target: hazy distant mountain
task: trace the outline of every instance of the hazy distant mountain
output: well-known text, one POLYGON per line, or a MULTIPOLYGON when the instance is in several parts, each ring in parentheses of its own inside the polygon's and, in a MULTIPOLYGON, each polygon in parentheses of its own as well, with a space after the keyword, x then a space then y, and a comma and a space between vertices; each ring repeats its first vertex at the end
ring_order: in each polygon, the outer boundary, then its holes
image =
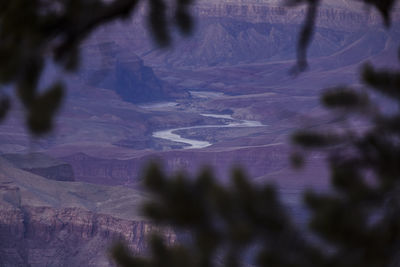
MULTIPOLYGON (((296 45, 299 27, 303 23, 305 16, 305 9, 301 7, 295 8, 284 7, 284 1, 199 1, 195 6, 192 12, 196 22, 196 30, 191 38, 185 39, 177 37, 176 41, 170 49, 162 50, 156 48, 148 35, 141 17, 145 12, 145 8, 135 16, 131 22, 119 23, 99 30, 92 38, 98 41, 113 41, 125 49, 134 51, 149 65, 157 68, 196 69, 201 67, 228 66, 253 63, 276 62, 295 59, 296 45)), ((340 56, 340 52, 353 48, 363 50, 368 49, 368 53, 359 53, 358 61, 363 58, 367 58, 384 49, 384 42, 391 38, 395 38, 396 34, 383 33, 375 40, 370 38, 380 31, 384 32, 381 16, 373 9, 367 9, 365 5, 357 1, 336 1, 332 0, 323 2, 318 12, 317 29, 309 51, 309 58, 315 58, 331 56, 335 55, 335 60, 344 60, 340 56)), ((400 19, 399 11, 395 11, 392 17, 395 26, 400 19)))

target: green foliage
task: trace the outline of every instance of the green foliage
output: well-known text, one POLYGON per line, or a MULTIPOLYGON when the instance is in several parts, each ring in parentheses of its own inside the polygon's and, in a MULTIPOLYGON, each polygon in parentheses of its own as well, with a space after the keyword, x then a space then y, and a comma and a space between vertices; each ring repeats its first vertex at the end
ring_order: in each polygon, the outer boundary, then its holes
POLYGON ((315 132, 307 131, 299 131, 294 134, 293 134, 292 138, 294 142, 300 144, 305 147, 312 147, 331 146, 337 144, 339 141, 339 137, 332 134, 324 134, 315 132))
MULTIPOLYGON (((400 77, 400 73, 392 70, 377 70, 367 64, 362 73, 362 82, 368 86, 362 93, 358 90, 349 88, 338 88, 330 90, 322 98, 323 103, 330 108, 343 109, 347 115, 347 119, 357 119, 369 127, 363 131, 347 129, 339 138, 344 145, 328 151, 329 161, 331 168, 331 183, 335 192, 328 194, 320 194, 309 192, 305 195, 305 200, 311 211, 312 216, 309 227, 319 236, 335 248, 335 254, 330 261, 333 266, 398 266, 399 262, 400 228, 400 204, 397 196, 400 188, 400 112, 399 108, 400 100, 398 96, 400 85, 397 81, 400 77), (375 101, 364 93, 370 90, 369 95, 377 93, 389 97, 384 100, 374 97, 375 101), (394 105, 392 110, 376 109, 380 106, 384 107, 394 105)), ((321 142, 314 147, 325 150, 327 144, 321 142)), ((322 133, 316 140, 323 138, 327 133, 322 133)), ((318 133, 312 132, 311 135, 318 137, 318 133)), ((306 145, 301 140, 297 139, 301 145, 306 145)))
MULTIPOLYGON (((17 94, 27 111, 29 129, 33 134, 40 135, 51 130, 52 120, 63 99, 54 99, 54 108, 46 110, 50 113, 41 113, 45 117, 39 120, 36 114, 29 114, 37 109, 31 106, 39 106, 38 83, 43 73, 45 62, 53 61, 66 71, 75 71, 79 65, 79 45, 90 33, 98 27, 116 19, 128 18, 138 5, 139 0, 115 0, 111 1, 93 0, 5 0, 0 3, 0 86, 10 85, 15 87, 17 94)), ((149 12, 147 16, 148 20, 149 30, 157 43, 161 46, 167 46, 171 41, 170 33, 171 25, 176 27, 182 34, 190 34, 193 24, 189 9, 194 0, 176 0, 174 7, 174 15, 172 20, 168 18, 169 11, 166 3, 162 0, 148 0, 149 12)), ((297 48, 297 65, 292 69, 292 73, 297 74, 307 68, 307 48, 311 44, 318 7, 320 0, 288 0, 289 5, 307 4, 307 11, 305 21, 300 33, 297 48)), ((386 25, 390 26, 390 12, 393 7, 395 0, 362 0, 367 4, 374 6, 381 13, 386 25)), ((8 97, 0 93, 0 120, 4 118, 11 105, 8 97)), ((49 90, 59 83, 50 86, 49 90)))
MULTIPOLYGON (((301 29, 298 40, 297 49, 297 63, 291 71, 292 74, 296 75, 307 69, 308 65, 307 60, 307 49, 312 41, 315 25, 315 21, 317 16, 318 8, 322 0, 286 0, 287 6, 295 6, 303 4, 307 5, 306 17, 301 29)), ((359 2, 363 2, 367 5, 373 6, 381 15, 383 19, 386 26, 389 27, 391 23, 391 18, 390 14, 395 4, 396 0, 362 0, 359 2)))
POLYGON ((368 108, 369 102, 368 95, 360 93, 355 90, 351 88, 343 87, 335 87, 337 88, 332 88, 326 91, 323 95, 321 101, 325 107, 330 108, 336 108, 357 109, 361 109, 364 107, 368 108))
MULTIPOLYGON (((98 27, 114 20, 128 18, 138 5, 139 0, 115 0, 111 1, 93 0, 5 0, 0 3, 0 86, 10 85, 15 87, 17 94, 27 111, 29 129, 33 134, 40 135, 51 130, 52 120, 63 99, 54 99, 54 108, 47 109, 48 113, 41 113, 45 117, 39 120, 36 114, 29 114, 37 109, 31 107, 40 105, 38 93, 38 83, 43 73, 45 62, 53 61, 66 71, 75 71, 79 65, 79 45, 90 33, 98 27)), ((176 0, 172 19, 166 14, 170 14, 168 6, 163 0, 148 0, 149 12, 147 16, 149 29, 155 41, 161 46, 166 46, 171 43, 170 31, 172 26, 176 26, 179 31, 184 34, 190 34, 193 24, 189 9, 194 0, 176 0)), ((307 4, 307 11, 305 21, 300 33, 297 48, 297 65, 292 69, 292 73, 297 74, 307 68, 307 48, 311 44, 318 7, 320 0, 288 0, 289 5, 307 4)), ((396 0, 362 0, 367 4, 374 6, 381 13, 386 25, 390 26, 390 12, 396 0)), ((4 118, 11 105, 8 97, 0 93, 0 120, 4 118)), ((50 86, 49 90, 59 83, 50 86)))
POLYGON ((55 84, 44 93, 40 95, 36 96, 35 100, 29 107, 28 125, 32 133, 39 135, 48 132, 52 127, 52 119, 54 115, 61 103, 63 96, 63 86, 60 84, 55 84))
MULTIPOLYGON (((360 76, 365 88, 338 87, 327 90, 321 98, 322 103, 333 112, 344 114, 349 123, 344 131, 324 132, 302 130, 292 135, 297 151, 318 150, 326 154, 330 166, 332 190, 328 193, 304 192, 304 200, 310 212, 309 232, 297 229, 277 195, 273 187, 269 185, 252 184, 240 170, 233 171, 230 185, 223 185, 217 182, 210 171, 205 171, 195 178, 179 175, 166 178, 156 165, 151 166, 145 179, 147 187, 154 195, 154 200, 145 206, 144 213, 156 223, 175 227, 179 231, 190 232, 190 237, 170 246, 163 245, 160 235, 150 243, 150 257, 133 256, 122 246, 116 246, 113 251, 114 259, 122 266, 240 266, 245 265, 270 266, 367 267, 400 266, 400 200, 398 196, 400 189, 400 71, 376 69, 366 64, 360 76), (362 129, 349 127, 354 119, 364 124, 362 129), (251 260, 247 259, 248 254, 254 255, 251 260), (386 96, 383 100, 379 95, 386 96)), ((314 9, 309 9, 300 45, 300 51, 308 46, 314 22, 314 9)), ((389 13, 395 1, 364 1, 375 6, 381 13, 388 26, 390 19, 389 13)), ((302 154, 298 152, 292 155, 292 163, 296 166, 301 166, 303 162, 302 154)), ((318 0, 293 2, 306 2, 310 5, 318 5, 318 0)), ((299 61, 301 66, 301 52, 299 61)))
POLYGON ((146 259, 130 255, 124 246, 118 245, 113 249, 113 256, 121 266, 215 266, 217 257, 220 264, 227 266, 239 266, 245 251, 251 244, 258 244, 257 263, 263 266, 271 266, 277 262, 285 264, 279 266, 304 266, 319 263, 321 257, 316 249, 311 246, 304 246, 303 238, 290 220, 285 209, 278 199, 274 188, 270 185, 252 185, 241 170, 234 170, 230 186, 224 186, 217 182, 209 170, 205 170, 194 179, 190 179, 179 174, 172 177, 165 177, 157 165, 153 164, 149 169, 145 179, 146 184, 150 191, 154 194, 153 201, 144 205, 144 213, 156 223, 163 225, 172 225, 183 230, 189 230, 192 235, 185 243, 172 246, 164 246, 159 236, 153 237, 150 243, 151 257, 146 259), (293 250, 293 255, 289 258, 283 253, 289 250, 293 250))
MULTIPOLYGON (((362 267, 399 266, 400 232, 400 199, 398 195, 400 187, 400 108, 395 108, 391 113, 374 108, 380 104, 374 102, 373 98, 359 92, 355 89, 338 87, 327 91, 321 98, 330 107, 346 110, 347 118, 363 118, 368 127, 361 132, 354 133, 349 128, 341 134, 330 135, 326 133, 310 132, 303 130, 294 135, 294 140, 301 149, 321 149, 327 153, 331 171, 331 179, 332 189, 330 193, 305 192, 304 199, 311 214, 309 225, 310 233, 298 230, 291 220, 284 206, 279 200, 273 186, 251 183, 241 170, 234 170, 230 185, 222 185, 215 179, 210 171, 206 170, 197 177, 191 178, 181 174, 171 177, 166 177, 156 164, 150 167, 145 179, 146 186, 154 196, 153 201, 145 205, 143 212, 157 224, 171 226, 191 234, 190 238, 171 246, 165 246, 158 235, 150 244, 151 258, 134 257, 123 247, 115 247, 113 253, 115 259, 122 266, 240 266, 251 263, 260 266, 297 266, 362 267), (251 261, 246 260, 246 255, 252 252, 254 256, 251 261), (124 261, 127 257, 130 261, 124 261)), ((378 83, 370 83, 385 76, 391 79, 399 78, 400 73, 371 69, 367 77, 363 76, 364 83, 377 85, 367 90, 391 96, 390 100, 395 104, 400 104, 395 92, 400 90, 400 87, 384 88, 378 83)), ((298 153, 293 160, 302 161, 298 153)))
MULTIPOLYGON (((61 105, 63 97, 60 81, 43 90, 39 90, 38 83, 42 75, 46 62, 53 61, 66 71, 75 71, 79 65, 79 45, 90 33, 98 27, 116 19, 128 18, 138 5, 139 0, 116 0, 112 1, 92 0, 5 0, 0 2, 0 86, 11 86, 15 88, 17 94, 27 111, 27 124, 34 135, 41 135, 51 130, 52 121, 56 112, 61 105), (42 95, 38 91, 49 91, 42 95), (47 108, 42 105, 49 105, 47 108)), ((184 34, 190 33, 193 24, 189 12, 191 0, 177 0, 173 18, 166 17, 168 10, 163 0, 148 0, 149 8, 148 18, 150 31, 158 45, 165 46, 170 43, 170 25, 174 25, 184 34)), ((5 117, 10 107, 10 100, 5 94, 1 94, 0 105, 0 119, 5 117)))
MULTIPOLYGON (((260 266, 361 266, 365 267, 399 265, 400 229, 400 205, 398 197, 400 170, 400 110, 388 114, 376 109, 379 103, 373 103, 369 97, 352 88, 339 88, 326 92, 322 102, 329 108, 344 109, 349 117, 362 114, 371 126, 362 133, 347 131, 342 135, 303 131, 296 134, 292 140, 306 148, 321 149, 329 148, 328 152, 332 175, 333 190, 330 194, 305 193, 305 201, 311 212, 310 228, 321 241, 315 241, 295 227, 271 185, 252 185, 241 171, 236 170, 228 187, 218 183, 209 171, 204 172, 194 179, 190 179, 183 175, 166 178, 156 166, 152 166, 146 179, 146 184, 155 197, 153 201, 145 206, 144 212, 157 223, 173 226, 191 233, 187 240, 167 247, 160 236, 154 236, 150 243, 151 258, 132 257, 124 246, 118 245, 111 252, 118 263, 124 266, 238 266, 244 263, 247 249, 256 255, 253 263, 260 266)), ((139 0, 116 0, 112 1, 90 0, 6 0, 0 2, 0 84, 13 86, 27 111, 27 122, 32 133, 39 135, 50 130, 54 115, 62 103, 63 93, 62 83, 57 82, 45 90, 39 90, 38 84, 46 63, 51 59, 66 71, 75 71, 79 63, 79 44, 97 27, 116 19, 129 17, 137 6, 139 0)), ((154 38, 162 47, 170 43, 169 25, 175 25, 185 35, 193 27, 189 13, 190 0, 177 0, 174 19, 169 21, 167 6, 162 0, 149 0, 148 23, 154 38)), ((376 92, 385 95, 398 105, 400 100, 400 73, 391 71, 377 70, 367 64, 362 74, 362 81, 376 92)), ((307 68, 307 49, 312 39, 320 0, 290 0, 290 5, 307 4, 306 17, 298 41, 298 63, 293 72, 298 73, 307 68)), ((374 6, 381 14, 386 25, 390 25, 390 13, 396 0, 362 0, 367 4, 374 6)), ((0 101, 0 119, 4 118, 11 105, 9 99, 2 93, 0 101)), ((293 162, 301 165, 302 160, 298 155, 293 162)))

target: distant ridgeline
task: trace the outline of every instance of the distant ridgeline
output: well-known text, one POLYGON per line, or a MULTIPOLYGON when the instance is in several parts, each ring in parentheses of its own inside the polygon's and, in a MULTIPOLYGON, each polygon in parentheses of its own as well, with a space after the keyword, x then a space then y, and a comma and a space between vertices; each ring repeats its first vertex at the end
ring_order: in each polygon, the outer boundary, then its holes
MULTIPOLYGON (((282 0, 267 1, 265 0, 221 0, 216 1, 208 0, 199 0, 195 7, 195 16, 220 17, 244 20, 250 22, 264 23, 303 24, 306 12, 306 5, 300 5, 297 7, 285 7, 286 1, 282 0)), ((369 8, 363 2, 355 0, 326 0, 321 2, 320 6, 317 12, 316 26, 339 29, 345 31, 357 29, 366 29, 365 25, 382 25, 382 19, 379 13, 374 9, 369 8)), ((398 5, 392 12, 392 22, 398 22, 400 19, 400 9, 398 5)))
MULTIPOLYGON (((145 6, 127 23, 116 23, 95 33, 91 43, 92 47, 86 46, 91 56, 87 60, 102 64, 101 60, 107 61, 109 74, 104 77, 105 68, 94 70, 87 67, 83 75, 91 74, 89 79, 93 85, 101 85, 108 88, 122 88, 129 91, 122 94, 120 89, 117 90, 124 98, 139 102, 162 99, 171 94, 165 86, 165 82, 160 81, 134 54, 138 55, 148 66, 169 71, 173 69, 183 69, 191 71, 204 67, 225 66, 253 63, 276 62, 296 59, 296 46, 299 27, 304 21, 306 10, 304 5, 294 8, 284 7, 284 1, 258 1, 254 0, 232 1, 221 1, 199 0, 193 8, 192 12, 196 22, 195 30, 190 38, 177 40, 170 49, 161 50, 152 44, 152 39, 146 32, 146 22, 141 14, 145 14, 145 6), (132 97, 130 89, 134 84, 138 91, 136 98, 132 97), (100 55, 99 49, 106 51, 107 56, 100 55), (107 48, 107 43, 113 43, 115 48, 107 48), (104 82, 99 82, 99 78, 105 78, 104 82), (116 76, 121 80, 117 83, 116 76)), ((393 32, 398 28, 400 17, 397 8, 392 14, 392 32, 384 31, 381 17, 375 9, 365 10, 365 5, 356 1, 323 1, 319 9, 316 24, 317 28, 308 51, 309 60, 318 57, 336 56, 332 62, 346 61, 345 65, 350 64, 348 55, 342 57, 338 54, 357 47, 360 52, 354 54, 351 58, 357 63, 364 59, 385 49, 385 42, 393 38, 393 32)))

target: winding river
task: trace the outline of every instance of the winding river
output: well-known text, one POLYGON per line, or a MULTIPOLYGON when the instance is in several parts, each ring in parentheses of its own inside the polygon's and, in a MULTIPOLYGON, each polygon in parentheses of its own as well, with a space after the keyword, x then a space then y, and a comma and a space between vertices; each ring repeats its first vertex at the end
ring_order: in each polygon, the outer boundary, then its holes
POLYGON ((231 121, 226 124, 218 125, 205 125, 185 127, 164 130, 153 132, 152 136, 154 137, 163 139, 171 141, 183 143, 188 145, 183 149, 193 149, 204 148, 212 145, 212 143, 205 141, 198 140, 185 138, 175 132, 182 130, 196 129, 209 128, 223 128, 246 127, 260 127, 265 125, 258 121, 245 120, 241 120, 235 119, 230 115, 212 114, 199 114, 206 117, 210 117, 228 120, 231 121))

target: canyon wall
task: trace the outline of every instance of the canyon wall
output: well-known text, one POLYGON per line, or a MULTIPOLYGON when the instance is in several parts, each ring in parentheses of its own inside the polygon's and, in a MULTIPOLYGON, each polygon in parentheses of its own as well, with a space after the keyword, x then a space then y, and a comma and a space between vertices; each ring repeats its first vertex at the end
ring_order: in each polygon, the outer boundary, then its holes
MULTIPOLYGON (((194 14, 199 17, 220 17, 256 23, 285 24, 299 24, 303 23, 306 13, 306 9, 300 5, 298 8, 290 8, 286 7, 282 4, 270 5, 266 3, 226 2, 220 1, 215 2, 200 2, 195 8, 194 14)), ((339 28, 342 30, 349 31, 360 28, 364 25, 373 25, 381 22, 379 16, 376 12, 365 12, 362 8, 358 9, 352 9, 336 8, 327 6, 323 6, 318 10, 317 17, 317 27, 339 28)))
POLYGON ((147 239, 150 233, 154 231, 161 233, 165 238, 167 245, 176 242, 176 237, 172 229, 158 227, 141 217, 139 207, 145 197, 142 193, 126 188, 100 186, 75 182, 67 182, 50 180, 14 167, 10 162, 0 158, 0 266, 4 267, 25 266, 114 266, 109 256, 109 248, 117 241, 124 241, 134 253, 145 253, 148 247, 147 239))
MULTIPOLYGON (((107 254, 114 241, 124 241, 135 254, 145 253, 147 248, 147 238, 153 230, 159 230, 148 222, 127 220, 116 218, 109 215, 100 214, 76 208, 34 207, 27 206, 15 207, 6 207, 0 204, 0 241, 0 266, 12 266, 111 266, 113 261, 107 254)), ((167 242, 171 243, 175 242, 175 235, 170 231, 164 231, 163 234, 167 242)), ((4 190, 16 190, 3 188, 0 189, 4 195, 4 190)))
MULTIPOLYGON (((62 133, 64 137, 51 144, 65 150, 71 144, 75 150, 60 160, 65 163, 45 167, 14 165, 0 157, 0 266, 111 266, 106 252, 114 240, 124 239, 137 254, 146 251, 146 236, 154 227, 142 218, 138 212, 141 202, 146 196, 141 192, 117 186, 133 187, 140 184, 143 168, 149 159, 161 159, 169 173, 184 169, 194 176, 205 164, 215 168, 215 176, 227 182, 232 167, 236 164, 247 169, 250 177, 260 181, 285 179, 299 188, 303 180, 289 180, 288 147, 272 138, 262 145, 235 147, 235 141, 201 150, 154 151, 145 146, 131 151, 132 155, 122 159, 80 153, 84 145, 98 146, 103 154, 112 154, 119 139, 138 143, 148 139, 153 129, 143 122, 155 114, 130 107, 125 110, 116 109, 124 103, 103 93, 93 98, 92 94, 80 102, 71 99, 76 109, 66 118, 73 127, 62 133), (71 171, 72 166, 76 182, 72 182, 71 171), (114 185, 114 187, 102 186, 96 184, 114 185), (106 124, 115 119, 116 123, 106 124)), ((183 80, 181 88, 195 88, 193 79, 209 79, 210 83, 220 83, 224 89, 226 80, 244 88, 231 93, 242 92, 257 81, 264 91, 270 80, 280 84, 287 75, 287 68, 295 58, 299 25, 303 22, 305 13, 303 8, 287 9, 274 3, 269 5, 255 1, 204 1, 197 4, 192 11, 197 19, 196 30, 190 39, 180 39, 168 50, 160 50, 153 46, 139 12, 129 23, 117 22, 100 29, 82 46, 84 63, 78 77, 87 86, 115 91, 121 99, 135 103, 187 97, 185 91, 171 86, 178 78, 183 80), (261 70, 255 76, 255 67, 235 72, 229 69, 218 72, 215 68, 259 63, 261 70), (279 69, 274 65, 266 69, 261 63, 286 62, 286 66, 279 69)), ((337 71, 339 67, 356 64, 399 44, 398 12, 393 17, 395 22, 391 32, 383 31, 381 18, 375 13, 352 7, 329 5, 319 10, 317 28, 309 53, 310 59, 323 58, 323 62, 314 66, 332 72, 325 76, 314 75, 320 80, 330 79, 335 71, 341 81, 349 71, 345 68, 337 71)), ((300 95, 299 91, 287 91, 283 102, 268 103, 271 113, 267 113, 268 109, 260 106, 265 114, 284 123, 274 112, 290 105, 294 111, 301 110, 295 104, 306 105, 298 99, 293 100, 292 95, 300 95)), ((29 142, 22 143, 11 126, 7 138, 3 138, 3 145, 22 144, 29 149, 29 142)), ((159 128, 170 128, 168 120, 161 116, 156 120, 159 128)), ((168 243, 173 243, 177 238, 171 230, 164 230, 168 243)), ((320 181, 318 166, 305 176, 320 181)), ((248 111, 250 103, 239 99, 243 112, 248 111)), ((167 116, 175 116, 169 123, 181 123, 179 115, 171 113, 167 116)), ((290 80, 285 87, 292 88, 300 82, 290 80)), ((294 128, 292 124, 282 131, 294 128)))
POLYGON ((99 158, 81 153, 61 158, 62 160, 69 163, 74 169, 77 181, 82 181, 100 184, 117 185, 134 185, 140 183, 142 176, 146 166, 150 160, 160 161, 167 172, 172 173, 183 170, 192 175, 196 175, 203 167, 212 167, 217 178, 226 182, 229 178, 233 167, 243 167, 252 179, 270 173, 275 172, 288 167, 287 151, 287 147, 281 144, 276 145, 244 148, 218 148, 206 150, 182 150, 158 152, 130 159, 113 159, 99 158))
MULTIPOLYGON (((306 10, 303 6, 292 8, 284 7, 283 1, 198 1, 192 11, 195 21, 195 29, 193 35, 188 39, 176 37, 176 41, 170 49, 159 50, 153 43, 146 30, 146 26, 143 22, 146 11, 145 5, 133 18, 132 22, 114 25, 103 29, 96 34, 96 38, 112 40, 124 47, 130 47, 150 65, 159 68, 185 68, 194 69, 207 66, 226 66, 246 63, 279 61, 280 60, 294 60, 296 56, 296 45, 300 26, 305 20, 306 10), (124 37, 119 35, 125 33, 124 37)), ((326 3, 319 8, 316 23, 317 29, 308 54, 310 58, 332 55, 350 46, 369 32, 384 28, 381 16, 373 9, 368 9, 363 5, 354 1, 338 1, 342 4, 335 4, 335 1, 322 1, 326 3)), ((400 19, 400 12, 396 9, 391 17, 396 25, 400 19)))

